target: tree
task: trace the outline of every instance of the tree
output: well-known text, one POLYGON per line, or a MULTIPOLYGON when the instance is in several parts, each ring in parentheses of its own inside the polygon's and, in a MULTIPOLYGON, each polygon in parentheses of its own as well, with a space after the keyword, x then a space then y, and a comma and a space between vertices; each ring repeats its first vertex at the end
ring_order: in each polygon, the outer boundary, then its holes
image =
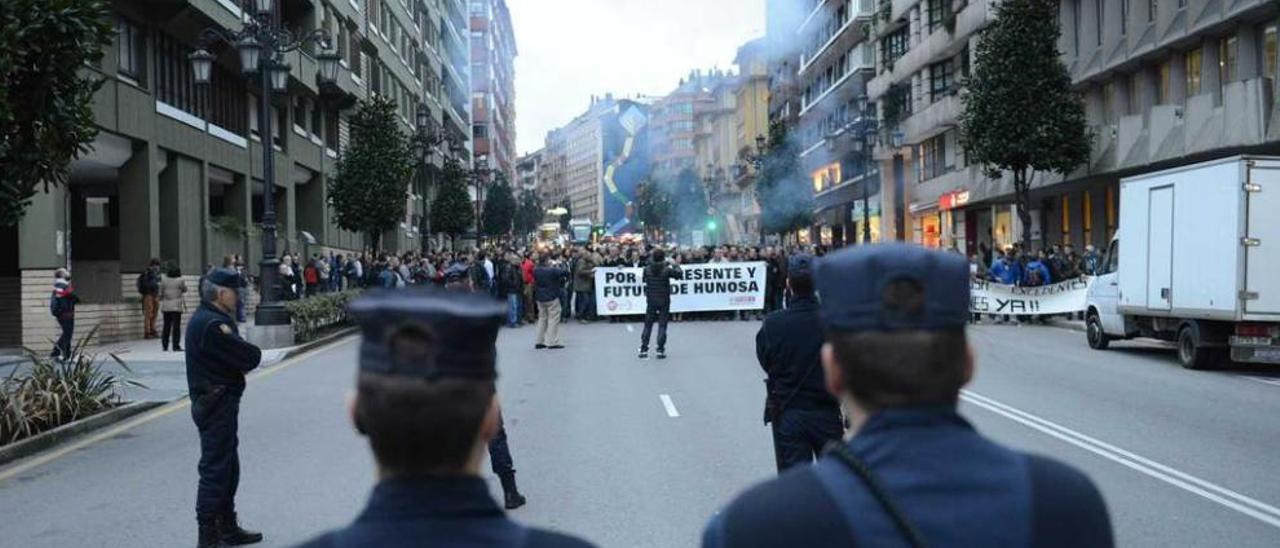
POLYGON ((414 162, 407 137, 399 126, 396 102, 375 94, 371 99, 361 101, 357 110, 349 119, 351 145, 337 163, 337 174, 330 184, 328 200, 334 212, 336 224, 344 229, 365 234, 374 250, 380 250, 382 234, 396 227, 405 217, 406 197, 414 162))
POLYGON ((472 228, 475 220, 474 210, 468 190, 468 180, 467 173, 455 159, 447 159, 439 181, 439 191, 432 205, 433 218, 432 223, 433 229, 450 236, 456 249, 456 238, 472 228))
POLYGON ((522 193, 515 215, 514 226, 516 231, 523 236, 533 232, 537 229, 543 218, 543 207, 540 199, 536 193, 527 190, 522 193))
POLYGON ((801 172, 799 157, 799 145, 790 137, 788 128, 782 120, 771 122, 769 140, 762 162, 761 171, 757 185, 757 198, 761 207, 761 220, 763 231, 772 234, 784 234, 796 231, 812 224, 813 200, 812 190, 801 172))
POLYGON ((960 119, 962 144, 971 163, 982 165, 989 177, 998 178, 1007 171, 1013 178, 1024 247, 1029 249, 1031 219, 1029 193, 1030 177, 1034 171, 1068 174, 1088 159, 1091 145, 1082 98, 1072 87, 1069 72, 1061 60, 1057 47, 1059 31, 1056 21, 1056 3, 1048 0, 1008 0, 997 5, 995 18, 979 40, 973 74, 968 82, 960 119))
POLYGON ((84 65, 97 63, 111 44, 114 35, 107 3, 99 0, 2 0, 0 4, 0 227, 15 226, 22 218, 40 185, 46 193, 51 185, 63 185, 68 181, 71 161, 86 152, 97 133, 92 105, 95 94, 104 79, 84 77, 84 65))
POLYGON ((638 186, 636 199, 638 219, 644 223, 646 231, 665 231, 672 228, 673 206, 673 201, 671 193, 667 187, 655 181, 648 181, 638 186))
POLYGON ((486 192, 482 215, 482 228, 486 236, 495 237, 507 236, 511 233, 517 210, 517 204, 511 187, 504 174, 498 173, 486 192))

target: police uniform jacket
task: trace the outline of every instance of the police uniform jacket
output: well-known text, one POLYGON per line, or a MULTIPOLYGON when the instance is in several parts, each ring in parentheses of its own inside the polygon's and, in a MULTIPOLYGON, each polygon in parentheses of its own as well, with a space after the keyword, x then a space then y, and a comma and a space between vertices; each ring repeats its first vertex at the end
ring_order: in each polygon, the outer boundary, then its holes
MULTIPOLYGON (((950 407, 885 410, 873 415, 846 447, 867 465, 926 546, 1021 547, 1108 547, 1114 544, 1108 514, 1098 490, 1082 473, 1053 460, 1009 450, 981 436, 950 407)), ((711 521, 704 534, 703 548, 738 547, 909 546, 907 539, 878 500, 843 462, 829 454, 812 466, 797 467, 744 493, 711 521)))
POLYGON ((509 547, 546 548, 554 547, 583 548, 592 546, 582 540, 548 531, 523 526, 507 518, 490 495, 484 481, 477 477, 442 477, 383 481, 376 486, 363 513, 347 528, 327 533, 300 546, 305 548, 379 547, 384 548, 437 547, 509 547))
POLYGON ((217 386, 226 386, 237 394, 242 393, 245 385, 245 374, 257 367, 261 361, 261 350, 239 336, 237 325, 233 318, 211 304, 202 302, 187 325, 185 340, 187 344, 185 350, 187 378, 191 398, 207 393, 217 386))
POLYGON ((812 296, 793 298, 787 309, 774 312, 766 317, 756 338, 756 350, 758 361, 768 377, 769 397, 778 404, 786 404, 786 409, 830 410, 838 413, 838 402, 827 392, 821 365, 821 349, 824 343, 824 333, 818 310, 818 300, 812 296), (788 403, 785 399, 794 393, 794 397, 788 403))

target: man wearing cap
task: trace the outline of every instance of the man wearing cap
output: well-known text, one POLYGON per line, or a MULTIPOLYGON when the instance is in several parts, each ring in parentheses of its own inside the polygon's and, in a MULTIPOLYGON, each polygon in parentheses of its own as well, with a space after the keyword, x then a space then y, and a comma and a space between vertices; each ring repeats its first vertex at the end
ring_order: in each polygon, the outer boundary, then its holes
POLYGON ((790 257, 787 272, 786 287, 791 296, 785 310, 775 311, 766 317, 756 337, 756 352, 759 363, 766 375, 765 424, 771 424, 777 470, 781 472, 793 466, 812 462, 829 442, 840 439, 844 432, 838 402, 827 392, 820 356, 824 340, 812 275, 813 256, 805 254, 790 257))
POLYGON ((821 352, 827 388, 837 397, 849 415, 853 436, 836 445, 813 466, 797 467, 744 493, 710 521, 703 537, 703 547, 826 546, 1113 546, 1113 539, 1107 509, 1095 485, 1082 473, 1058 461, 1010 450, 983 437, 956 411, 960 390, 972 377, 974 361, 964 332, 969 303, 968 268, 962 256, 902 244, 854 247, 819 260, 814 274, 827 341, 821 352))
POLYGON ((239 481, 238 440, 237 436, 239 403, 245 388, 245 374, 260 365, 262 351, 240 337, 234 316, 238 298, 236 294, 242 279, 236 271, 224 267, 209 271, 201 285, 201 304, 187 325, 185 357, 192 417, 199 432, 201 449, 196 506, 198 526, 198 547, 250 544, 261 541, 264 535, 239 527, 234 500, 239 481))
POLYGON ((356 391, 347 406, 356 431, 368 438, 376 462, 378 480, 365 509, 350 526, 312 539, 305 547, 423 547, 432 546, 505 547, 585 547, 591 545, 573 537, 523 526, 509 519, 491 496, 479 473, 486 445, 499 429, 500 407, 495 393, 496 369, 496 337, 507 311, 503 304, 477 294, 415 288, 394 293, 378 292, 359 298, 349 308, 362 333, 356 391))

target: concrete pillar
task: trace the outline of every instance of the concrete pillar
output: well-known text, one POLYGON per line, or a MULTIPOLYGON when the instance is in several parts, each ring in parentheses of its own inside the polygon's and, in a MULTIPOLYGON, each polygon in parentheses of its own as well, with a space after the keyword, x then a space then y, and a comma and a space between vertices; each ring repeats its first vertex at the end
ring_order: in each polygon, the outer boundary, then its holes
MULTIPOLYGON (((48 193, 43 192, 43 187, 39 186, 17 228, 17 249, 12 252, 17 254, 17 265, 20 270, 39 269, 54 269, 67 265, 67 247, 69 235, 68 211, 66 206, 68 189, 64 186, 51 186, 48 193)), ((9 250, 2 252, 8 254, 9 250)))
POLYGON ((200 272, 203 267, 203 236, 206 231, 204 204, 207 191, 201 162, 175 153, 170 153, 167 168, 160 174, 159 187, 159 223, 160 257, 167 261, 175 261, 184 272, 200 272))
POLYGON ((120 272, 130 273, 143 272, 150 259, 160 255, 160 219, 157 205, 159 201, 159 174, 158 163, 160 151, 153 143, 139 143, 134 146, 132 158, 119 169, 118 191, 120 218, 120 272))

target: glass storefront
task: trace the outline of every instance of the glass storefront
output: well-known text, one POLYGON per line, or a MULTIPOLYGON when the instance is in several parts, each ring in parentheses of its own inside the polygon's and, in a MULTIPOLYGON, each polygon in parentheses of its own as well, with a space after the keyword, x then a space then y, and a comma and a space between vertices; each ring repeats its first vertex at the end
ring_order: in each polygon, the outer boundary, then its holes
POLYGON ((937 248, 941 247, 941 227, 942 225, 939 214, 935 212, 930 212, 922 215, 917 218, 917 242, 928 248, 937 248))

